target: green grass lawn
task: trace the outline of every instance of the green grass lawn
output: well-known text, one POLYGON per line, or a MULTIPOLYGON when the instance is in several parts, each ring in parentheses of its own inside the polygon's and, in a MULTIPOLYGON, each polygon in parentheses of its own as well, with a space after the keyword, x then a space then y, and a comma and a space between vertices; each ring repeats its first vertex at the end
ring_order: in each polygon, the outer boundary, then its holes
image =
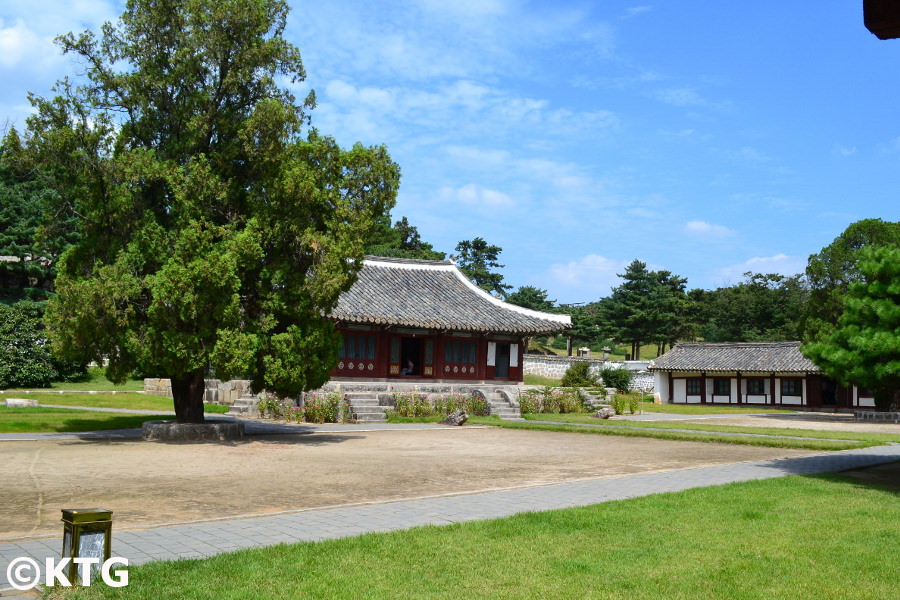
POLYGON ((523 377, 523 383, 526 385, 533 385, 557 387, 561 385, 561 380, 542 376, 533 374, 525 374, 523 377))
POLYGON ((0 433, 74 432, 115 429, 140 428, 143 421, 171 418, 165 415, 141 415, 87 411, 82 410, 38 407, 34 408, 10 408, 0 405, 0 433))
MULTIPOLYGON (((469 422, 473 424, 495 425, 502 428, 551 431, 591 435, 608 435, 628 437, 643 437, 679 441, 692 441, 753 446, 833 451, 872 446, 884 443, 880 440, 834 441, 843 438, 850 440, 869 434, 843 435, 832 431, 832 436, 812 435, 824 432, 811 432, 810 436, 798 439, 782 438, 731 436, 719 436, 699 430, 688 432, 649 429, 650 425, 638 426, 612 427, 626 422, 604 422, 598 419, 591 419, 597 427, 587 427, 562 422, 558 423, 547 423, 503 421, 495 417, 470 417, 469 422), (829 437, 829 439, 817 439, 822 437, 829 437)), ((551 420, 560 415, 533 415, 534 419, 551 420)), ((778 433, 764 435, 793 435, 781 429, 778 433)), ((752 428, 746 428, 752 430, 747 433, 763 433, 752 428)))
POLYGON ((159 562, 129 568, 129 587, 116 589, 99 586, 54 590, 49 598, 226 600, 315 598, 372 600, 392 599, 479 599, 740 600, 882 600, 896 597, 900 582, 900 503, 896 492, 863 485, 839 476, 800 477, 796 476, 661 494, 580 508, 517 515, 509 518, 439 527, 435 526, 335 540, 247 550, 206 559, 159 562))
POLYGON ((722 406, 691 404, 672 404, 666 403, 660 404, 656 404, 652 402, 641 402, 641 409, 647 412, 654 412, 674 414, 694 414, 698 415, 711 414, 732 414, 736 415, 747 414, 778 413, 795 413, 796 411, 788 409, 772 408, 742 405, 740 406, 722 406))
MULTIPOLYGON (((25 398, 36 400, 41 404, 82 407, 132 409, 144 410, 173 411, 173 402, 171 398, 136 393, 129 393, 103 394, 105 393, 91 394, 86 393, 82 394, 72 393, 61 394, 51 393, 40 393, 28 394, 25 398)), ((223 413, 228 411, 227 406, 204 404, 205 412, 214 413, 223 413)), ((7 398, 14 398, 20 395, 15 392, 0 393, 0 400, 7 398)))
POLYGON ((77 382, 54 382, 49 389, 56 390, 73 390, 96 391, 138 391, 143 390, 143 379, 132 378, 120 385, 114 384, 106 379, 103 369, 98 367, 89 367, 87 379, 77 382))
POLYGON ((596 419, 585 413, 571 413, 567 414, 529 414, 524 417, 529 420, 552 421, 563 423, 581 423, 603 427, 638 429, 685 429, 698 432, 711 432, 744 433, 764 435, 802 437, 806 438, 854 440, 863 442, 879 444, 892 442, 900 443, 900 434, 874 433, 818 430, 797 428, 759 427, 720 425, 713 425, 702 423, 687 423, 683 421, 653 422, 596 419))

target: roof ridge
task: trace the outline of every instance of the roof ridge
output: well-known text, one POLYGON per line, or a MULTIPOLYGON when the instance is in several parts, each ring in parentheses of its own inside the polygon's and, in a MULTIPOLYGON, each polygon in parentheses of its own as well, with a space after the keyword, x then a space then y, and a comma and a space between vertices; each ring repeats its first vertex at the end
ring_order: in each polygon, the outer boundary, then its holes
POLYGON ((803 343, 800 341, 767 341, 765 342, 677 342, 675 346, 708 347, 741 347, 764 346, 798 346, 803 343))
POLYGON ((363 262, 378 266, 378 262, 387 265, 400 265, 404 264, 412 266, 444 266, 451 265, 455 266, 455 262, 449 259, 437 260, 392 257, 382 257, 371 255, 365 255, 363 262))

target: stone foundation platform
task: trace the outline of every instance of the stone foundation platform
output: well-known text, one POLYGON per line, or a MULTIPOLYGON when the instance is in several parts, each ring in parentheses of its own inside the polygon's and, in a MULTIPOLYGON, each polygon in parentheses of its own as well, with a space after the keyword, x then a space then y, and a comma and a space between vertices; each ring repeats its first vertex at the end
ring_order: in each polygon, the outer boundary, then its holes
POLYGON ((866 421, 883 422, 900 423, 900 412, 859 411, 854 411, 854 419, 858 421, 866 421))
POLYGON ((191 423, 178 423, 174 421, 147 421, 142 424, 142 439, 146 441, 223 441, 234 440, 243 438, 244 432, 244 424, 237 421, 215 421, 201 424, 191 423))

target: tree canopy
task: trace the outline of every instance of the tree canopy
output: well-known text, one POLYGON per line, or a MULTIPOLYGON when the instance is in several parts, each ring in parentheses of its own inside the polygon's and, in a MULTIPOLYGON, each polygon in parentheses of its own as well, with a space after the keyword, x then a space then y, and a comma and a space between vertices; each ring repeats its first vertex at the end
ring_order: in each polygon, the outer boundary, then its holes
POLYGON ((643 343, 654 342, 660 346, 675 341, 680 326, 679 322, 686 309, 687 301, 685 290, 686 280, 668 271, 650 271, 644 262, 635 260, 626 267, 626 271, 618 276, 624 280, 621 285, 613 289, 611 295, 599 301, 597 313, 601 321, 601 328, 611 338, 631 344, 631 354, 636 359, 640 360, 640 348, 643 343))
POLYGON ((504 298, 513 286, 503 283, 503 275, 491 269, 502 269, 504 265, 498 263, 499 254, 503 251, 501 247, 488 244, 482 237, 477 237, 472 240, 465 240, 458 243, 455 249, 456 253, 455 259, 460 270, 477 285, 483 289, 504 298))
POLYGON ((517 290, 509 294, 505 300, 506 302, 534 310, 547 312, 552 311, 555 307, 555 301, 548 299, 548 291, 532 286, 520 286, 517 290))
POLYGON ((692 299, 696 304, 696 333, 704 340, 710 342, 742 342, 799 340, 800 327, 808 297, 808 288, 802 275, 787 276, 746 272, 742 282, 710 291, 692 291, 692 299))
POLYGON ((385 257, 431 260, 442 260, 446 258, 446 254, 434 250, 431 244, 423 241, 417 227, 409 223, 407 217, 403 217, 391 226, 389 214, 376 218, 376 222, 365 248, 365 253, 371 255, 385 257))
POLYGON ((22 165, 22 146, 17 130, 11 129, 6 133, 0 146, 0 257, 0 300, 15 301, 22 299, 45 300, 52 289, 56 271, 56 264, 64 249, 77 239, 77 227, 72 218, 66 215, 47 214, 56 203, 53 190, 43 187, 39 178, 22 165))
POLYGON ((851 224, 830 244, 817 253, 809 257, 806 272, 806 276, 810 290, 810 294, 802 324, 802 339, 809 341, 826 334, 837 321, 843 310, 844 299, 852 283, 861 280, 862 275, 859 266, 860 252, 866 247, 872 245, 900 245, 900 223, 871 218, 858 221, 851 224))
POLYGON ((105 24, 98 38, 91 32, 64 35, 57 40, 65 53, 77 56, 86 67, 84 82, 59 81, 52 100, 31 96, 36 113, 29 119, 25 146, 30 168, 55 195, 58 211, 77 218, 81 239, 63 255, 47 318, 55 344, 66 356, 109 361, 107 376, 120 381, 133 371, 171 377, 178 421, 202 422, 203 379, 212 366, 219 377, 239 376, 251 379, 253 387, 289 396, 323 384, 336 357, 340 337, 327 317, 341 293, 352 285, 374 222, 393 207, 400 174, 384 147, 340 148, 333 139, 308 128, 314 95, 298 103, 290 89, 306 77, 297 48, 282 39, 289 8, 284 0, 170 0, 129 0, 119 22, 105 24))
POLYGON ((889 409, 900 386, 900 245, 881 246, 869 245, 858 252, 857 280, 850 283, 843 304, 843 308, 835 326, 820 336, 819 340, 801 345, 801 351, 826 373, 845 384, 855 384, 875 390, 876 405, 880 411, 889 409))

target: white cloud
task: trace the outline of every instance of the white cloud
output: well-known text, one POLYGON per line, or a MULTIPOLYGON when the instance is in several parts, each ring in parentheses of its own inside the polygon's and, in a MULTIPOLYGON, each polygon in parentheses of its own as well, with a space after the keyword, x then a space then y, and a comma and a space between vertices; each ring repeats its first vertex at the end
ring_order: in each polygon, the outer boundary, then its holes
POLYGON ((848 157, 854 155, 857 151, 857 147, 846 147, 836 143, 833 147, 832 153, 837 156, 848 157))
POLYGON ((764 153, 750 146, 745 146, 737 150, 728 152, 731 157, 736 159, 753 163, 758 163, 767 162, 772 159, 764 153))
POLYGON ((685 224, 684 229, 687 233, 703 236, 724 237, 730 236, 734 234, 733 230, 725 226, 712 224, 704 221, 692 221, 685 224))
POLYGON ((476 184, 467 184, 458 188, 445 187, 439 190, 438 195, 440 203, 461 204, 474 207, 483 210, 508 209, 515 206, 515 200, 505 193, 483 187, 476 184))
POLYGON ((662 102, 678 107, 699 106, 703 106, 709 103, 698 94, 693 88, 687 87, 673 88, 659 90, 653 93, 653 97, 662 102))
POLYGON ((628 8, 624 16, 620 17, 623 20, 631 18, 651 11, 653 6, 646 5, 642 5, 644 6, 639 6, 628 8))
POLYGON ((0 67, 11 68, 18 66, 26 57, 32 53, 35 47, 44 43, 40 36, 26 26, 22 19, 17 19, 14 25, 8 27, 0 18, 0 67))
POLYGON ((807 261, 804 257, 791 256, 781 253, 768 257, 753 257, 742 263, 720 269, 718 275, 725 282, 732 283, 742 279, 744 273, 749 272, 767 274, 775 273, 789 276, 805 272, 807 261))
POLYGON ((618 260, 591 253, 586 255, 579 259, 565 263, 552 264, 545 279, 549 282, 547 286, 560 296, 560 302, 575 301, 592 301, 608 295, 611 289, 620 283, 617 272, 623 272, 629 261, 618 260))

